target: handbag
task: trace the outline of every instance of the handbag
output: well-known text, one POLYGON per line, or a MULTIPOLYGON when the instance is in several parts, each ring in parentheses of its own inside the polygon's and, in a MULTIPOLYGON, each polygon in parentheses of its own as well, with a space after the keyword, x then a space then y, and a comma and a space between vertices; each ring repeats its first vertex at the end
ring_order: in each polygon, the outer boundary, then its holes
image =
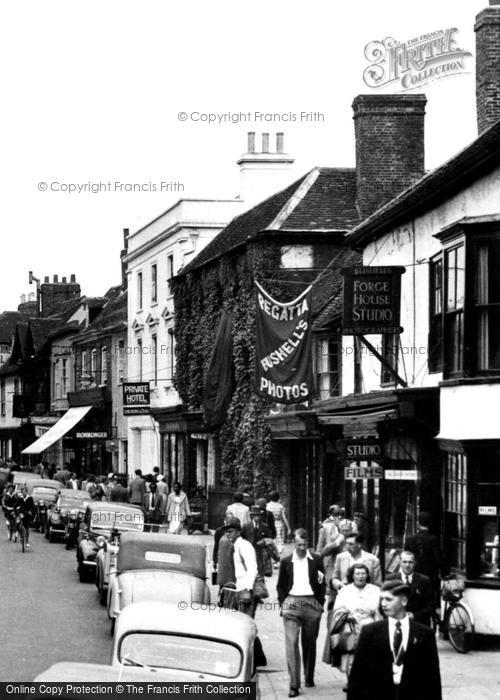
MULTIPOLYGON (((252 589, 252 593, 257 600, 262 600, 270 596, 263 576, 257 574, 252 589)), ((243 567, 247 572, 247 568, 244 559, 239 551, 240 560, 243 567)))
POLYGON ((334 610, 331 617, 330 628, 330 635, 339 634, 343 629, 347 621, 349 614, 348 610, 344 608, 339 608, 334 610))
POLYGON ((355 631, 354 624, 351 622, 346 622, 343 629, 340 633, 331 635, 331 644, 332 648, 337 650, 342 653, 350 653, 356 650, 358 639, 358 635, 355 631))

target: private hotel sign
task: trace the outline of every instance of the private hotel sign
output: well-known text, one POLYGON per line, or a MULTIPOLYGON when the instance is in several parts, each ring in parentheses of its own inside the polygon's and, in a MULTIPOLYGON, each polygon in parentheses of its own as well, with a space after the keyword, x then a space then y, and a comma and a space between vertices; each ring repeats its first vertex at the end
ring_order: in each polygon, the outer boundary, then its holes
POLYGON ((124 415, 144 415, 150 413, 150 387, 149 382, 124 382, 122 386, 123 392, 123 411, 124 415))
POLYGON ((342 334, 349 335, 389 334, 401 333, 400 319, 401 276, 405 271, 405 267, 397 266, 374 267, 361 267, 343 268, 344 284, 342 334))

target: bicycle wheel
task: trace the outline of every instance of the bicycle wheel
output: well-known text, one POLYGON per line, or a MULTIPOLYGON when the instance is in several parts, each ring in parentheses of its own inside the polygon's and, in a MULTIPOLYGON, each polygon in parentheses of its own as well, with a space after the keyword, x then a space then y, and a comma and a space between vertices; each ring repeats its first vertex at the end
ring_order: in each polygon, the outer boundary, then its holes
POLYGON ((456 651, 460 653, 468 653, 472 647, 474 636, 474 626, 469 611, 462 603, 458 603, 449 608, 446 619, 446 629, 448 633, 448 637, 450 642, 456 651))

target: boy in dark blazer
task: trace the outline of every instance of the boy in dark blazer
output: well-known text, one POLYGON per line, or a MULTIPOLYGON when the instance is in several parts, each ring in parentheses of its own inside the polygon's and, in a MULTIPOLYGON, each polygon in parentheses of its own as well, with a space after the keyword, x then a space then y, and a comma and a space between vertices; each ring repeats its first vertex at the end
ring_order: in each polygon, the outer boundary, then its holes
POLYGON ((277 585, 278 599, 284 621, 287 663, 290 680, 289 698, 299 696, 300 680, 300 660, 299 635, 301 640, 305 682, 306 687, 314 687, 314 673, 316 657, 316 645, 325 596, 325 577, 322 557, 308 551, 308 536, 306 531, 301 528, 294 531, 294 552, 281 560, 277 585))
POLYGON ((348 700, 442 700, 439 662, 434 631, 429 628, 416 622, 407 615, 406 608, 408 603, 409 587, 400 581, 385 581, 381 590, 381 604, 386 620, 369 624, 362 628, 348 683, 348 700))

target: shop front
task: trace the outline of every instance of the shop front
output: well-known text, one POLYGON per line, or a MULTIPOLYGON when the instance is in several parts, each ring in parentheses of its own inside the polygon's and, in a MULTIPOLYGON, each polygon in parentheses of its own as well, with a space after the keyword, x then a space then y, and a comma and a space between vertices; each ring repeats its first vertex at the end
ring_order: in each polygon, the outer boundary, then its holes
POLYGON ((333 399, 318 407, 318 421, 325 435, 334 442, 338 462, 341 466, 342 486, 337 492, 335 501, 345 505, 347 516, 357 521, 359 530, 365 535, 365 547, 379 556, 386 570, 394 568, 396 555, 402 548, 407 537, 416 531, 418 513, 423 510, 431 513, 435 532, 439 531, 441 514, 440 489, 440 456, 434 438, 438 431, 438 389, 395 389, 394 390, 333 399))

